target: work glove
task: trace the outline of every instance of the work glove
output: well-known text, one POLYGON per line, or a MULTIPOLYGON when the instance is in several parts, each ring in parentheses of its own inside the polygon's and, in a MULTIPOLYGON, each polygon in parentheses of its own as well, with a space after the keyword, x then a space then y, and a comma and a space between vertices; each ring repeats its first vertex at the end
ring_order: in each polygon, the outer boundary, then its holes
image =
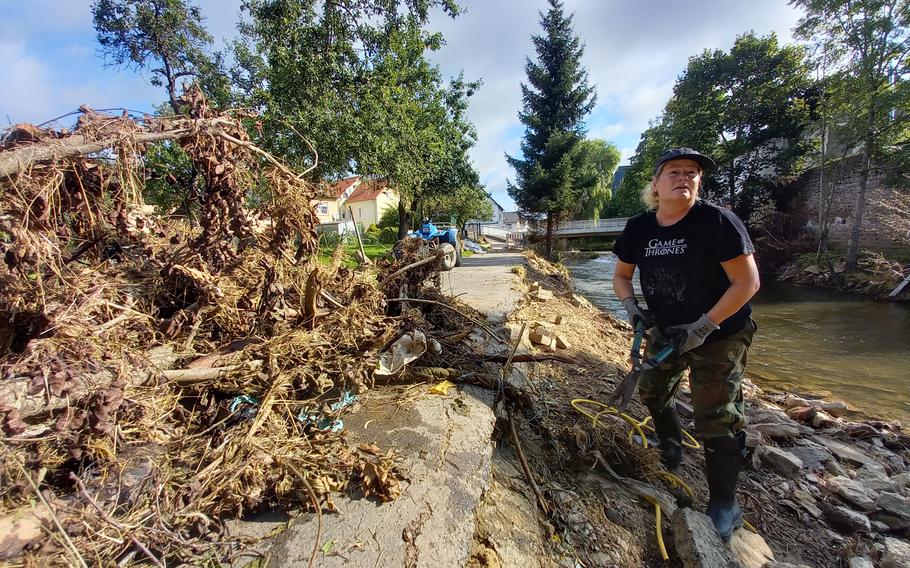
POLYGON ((664 333, 678 354, 682 354, 686 352, 701 346, 709 335, 720 327, 708 318, 707 314, 703 314, 700 318, 692 323, 679 325, 669 326, 664 333))
POLYGON ((633 328, 637 327, 638 320, 641 320, 646 330, 649 329, 655 325, 654 317, 649 310, 639 307, 638 300, 631 296, 622 300, 622 304, 627 313, 630 322, 633 328))

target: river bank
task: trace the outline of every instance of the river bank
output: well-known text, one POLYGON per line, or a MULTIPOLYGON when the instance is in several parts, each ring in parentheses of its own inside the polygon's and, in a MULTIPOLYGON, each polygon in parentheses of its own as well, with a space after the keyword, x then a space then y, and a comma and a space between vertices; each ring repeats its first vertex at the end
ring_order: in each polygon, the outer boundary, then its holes
MULTIPOLYGON (((605 400, 626 370, 627 349, 632 336, 627 324, 574 295, 566 271, 533 258, 523 275, 527 286, 535 283, 554 296, 531 291, 520 308, 506 322, 515 332, 523 324, 560 334, 569 346, 556 352, 567 360, 539 363, 526 370, 523 382, 515 388, 521 401, 521 440, 542 492, 558 503, 555 513, 539 519, 546 530, 541 538, 558 539, 547 555, 557 566, 567 550, 586 566, 663 566, 655 540, 653 511, 638 491, 644 484, 667 497, 671 510, 684 493, 653 480, 656 452, 639 449, 627 439, 628 424, 603 415, 597 429, 572 406, 575 399, 605 400)), ((739 497, 749 521, 754 525, 778 561, 810 566, 863 566, 862 559, 880 565, 900 566, 897 559, 909 546, 910 498, 910 439, 894 424, 854 419, 844 413, 845 406, 768 393, 747 380, 747 414, 750 427, 747 469, 742 475, 739 497)), ((703 510, 706 495, 701 451, 687 451, 680 475, 693 490, 694 509, 703 510)), ((674 520, 672 538, 665 536, 671 566, 690 565, 678 540, 682 531, 674 520)), ((501 565, 522 565, 504 561, 494 538, 486 538, 487 546, 474 558, 489 558, 492 551, 501 565)), ((691 411, 687 388, 682 388, 680 409, 690 427, 691 411)), ((741 533, 742 547, 754 552, 762 548, 754 536, 741 533)), ((770 559, 759 553, 743 565, 764 566, 770 559)), ((647 412, 634 401, 629 413, 641 419, 647 412)), ((546 353, 550 348, 525 343, 531 353, 546 353)))
MULTIPOLYGON (((910 306, 895 303, 873 301, 863 295, 843 293, 835 289, 781 284, 763 276, 762 289, 753 301, 753 316, 759 325, 746 372, 758 385, 769 391, 794 392, 810 398, 847 400, 857 415, 910 423, 910 390, 906 382, 910 372, 910 351, 905 347, 910 341, 910 306)), ((599 307, 621 317, 624 313, 612 290, 610 282, 615 259, 611 252, 593 256, 587 255, 566 262, 576 289, 599 307)))

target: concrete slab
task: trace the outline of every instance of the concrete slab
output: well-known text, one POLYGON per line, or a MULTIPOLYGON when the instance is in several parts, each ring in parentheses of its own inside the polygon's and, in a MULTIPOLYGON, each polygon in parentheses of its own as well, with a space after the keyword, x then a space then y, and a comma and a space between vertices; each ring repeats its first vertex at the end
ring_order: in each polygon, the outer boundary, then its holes
MULTIPOLYGON (((316 565, 324 567, 349 567, 404 566, 410 568, 464 565, 468 559, 475 530, 475 511, 491 480, 491 437, 495 420, 491 409, 492 393, 475 387, 463 387, 447 397, 428 395, 402 408, 394 404, 366 405, 360 410, 344 418, 351 444, 375 442, 382 448, 395 448, 401 455, 400 467, 406 474, 401 497, 392 503, 379 503, 369 499, 336 498, 339 514, 325 514, 316 565)), ((306 566, 313 549, 317 534, 317 522, 314 514, 307 514, 290 523, 286 531, 255 548, 268 557, 270 566, 306 566)))
POLYGON ((462 266, 442 275, 441 284, 444 293, 452 295, 481 312, 486 314, 489 321, 495 324, 502 323, 508 314, 516 308, 524 292, 524 287, 517 275, 512 272, 513 267, 526 265, 526 257, 520 254, 503 252, 478 255, 464 258, 462 266))

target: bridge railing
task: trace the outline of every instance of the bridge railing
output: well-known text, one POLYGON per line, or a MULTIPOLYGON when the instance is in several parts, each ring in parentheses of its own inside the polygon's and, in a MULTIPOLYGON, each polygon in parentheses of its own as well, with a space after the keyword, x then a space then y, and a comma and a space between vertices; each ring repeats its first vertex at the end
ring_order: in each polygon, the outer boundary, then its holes
POLYGON ((610 218, 608 219, 599 219, 577 220, 561 223, 554 233, 558 234, 588 232, 622 232, 629 218, 610 218))

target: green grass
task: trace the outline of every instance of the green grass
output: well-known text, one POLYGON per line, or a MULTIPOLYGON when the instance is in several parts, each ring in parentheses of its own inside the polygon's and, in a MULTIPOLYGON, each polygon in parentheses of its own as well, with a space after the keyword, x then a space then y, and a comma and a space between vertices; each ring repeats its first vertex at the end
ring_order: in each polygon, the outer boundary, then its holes
MULTIPOLYGON (((375 259, 391 253, 392 247, 388 245, 378 244, 365 244, 363 246, 366 256, 371 259, 375 259)), ((357 267, 357 252, 359 249, 358 243, 353 243, 348 243, 345 247, 345 252, 344 265, 349 268, 357 267)), ((319 252, 319 261, 325 264, 330 264, 335 248, 328 246, 321 246, 319 252)))

